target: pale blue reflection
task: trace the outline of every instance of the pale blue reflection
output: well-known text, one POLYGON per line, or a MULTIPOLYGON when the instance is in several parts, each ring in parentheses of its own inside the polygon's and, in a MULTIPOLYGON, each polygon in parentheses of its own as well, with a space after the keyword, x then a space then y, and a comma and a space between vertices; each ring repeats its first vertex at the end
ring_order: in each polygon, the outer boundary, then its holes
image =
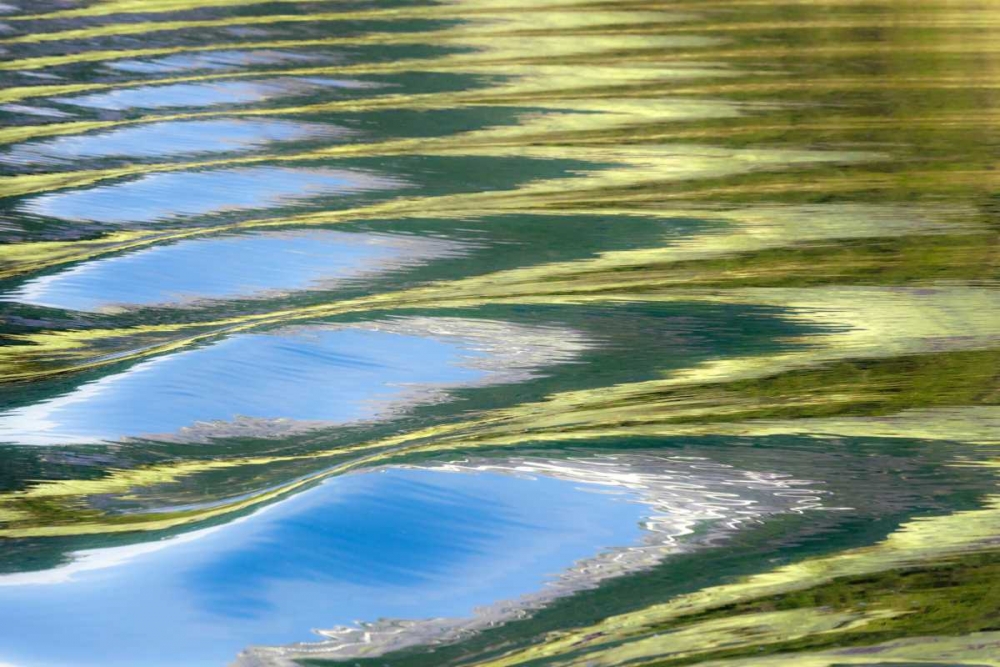
POLYGON ((629 496, 587 492, 578 483, 543 477, 529 479, 496 474, 455 474, 428 470, 392 469, 337 478, 241 521, 158 543, 77 553, 78 563, 43 572, 0 577, 0 659, 23 667, 62 666, 221 666, 229 663, 240 650, 251 645, 275 645, 322 639, 309 632, 362 620, 470 616, 476 607, 538 591, 552 576, 609 547, 636 544, 644 533, 639 524, 648 511, 629 496))
POLYGON ((186 83, 146 86, 72 97, 53 98, 56 102, 82 107, 109 110, 123 110, 137 108, 197 107, 224 104, 245 104, 282 96, 303 95, 325 89, 360 89, 377 87, 376 84, 356 80, 321 78, 276 78, 250 81, 244 80, 198 83, 186 83))
POLYGON ((314 62, 320 60, 328 61, 332 59, 329 55, 298 53, 268 50, 256 50, 252 51, 216 51, 187 54, 177 54, 150 60, 127 60, 106 62, 104 66, 115 70, 146 74, 150 74, 197 70, 226 70, 257 66, 301 62, 314 62))
POLYGON ((185 216, 193 216, 226 211, 256 209, 291 203, 335 193, 350 193, 399 187, 399 181, 362 172, 323 168, 254 167, 196 172, 156 173, 128 182, 81 190, 43 195, 27 202, 23 207, 26 212, 70 220, 117 224, 150 222, 185 216))
POLYGON ((19 145, 0 156, 3 162, 10 164, 39 164, 81 159, 121 157, 135 158, 245 151, 280 142, 296 141, 350 135, 350 130, 333 125, 277 120, 214 119, 210 120, 164 122, 118 129, 110 132, 66 137, 19 145))
POLYGON ((0 415, 0 441, 28 444, 50 444, 110 440, 128 436, 165 435, 204 422, 243 420, 243 427, 267 436, 274 429, 306 425, 342 423, 381 416, 397 402, 420 401, 414 390, 423 386, 424 401, 432 396, 431 389, 468 383, 484 378, 488 372, 461 363, 487 355, 438 338, 356 329, 313 326, 287 329, 277 333, 239 334, 204 347, 143 362, 124 372, 83 385, 69 394, 0 415))
POLYGON ((0 105, 0 111, 13 114, 22 114, 34 116, 53 118, 69 118, 74 115, 59 110, 41 107, 17 104, 0 105))
POLYGON ((79 265, 58 273, 31 280, 17 290, 2 296, 0 300, 79 311, 98 311, 121 306, 176 304, 203 300, 272 295, 293 290, 333 286, 336 280, 362 276, 407 266, 455 251, 456 243, 396 235, 346 233, 327 230, 295 231, 231 235, 182 241, 79 265))

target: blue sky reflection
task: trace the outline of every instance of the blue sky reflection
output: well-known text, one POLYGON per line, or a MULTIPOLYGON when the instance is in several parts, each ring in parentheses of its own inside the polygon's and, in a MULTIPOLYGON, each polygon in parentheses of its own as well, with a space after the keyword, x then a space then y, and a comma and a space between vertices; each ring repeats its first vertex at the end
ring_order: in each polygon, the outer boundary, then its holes
POLYGON ((211 300, 268 296, 294 290, 330 287, 338 280, 357 278, 411 265, 458 251, 458 244, 434 239, 397 235, 347 233, 327 230, 298 230, 294 231, 232 235, 186 240, 78 265, 57 273, 33 279, 0 299, 41 306, 81 311, 100 311, 120 307, 196 303, 211 300))
POLYGON ((25 212, 75 221, 86 221, 120 225, 131 223, 143 223, 238 210, 249 210, 291 204, 311 198, 334 194, 345 194, 398 187, 399 181, 362 172, 324 168, 250 167, 232 169, 151 174, 132 181, 87 189, 43 195, 27 202, 24 207, 25 212))
POLYGON ((79 563, 43 572, 0 576, 0 659, 25 667, 64 665, 113 667, 119 665, 225 665, 249 645, 277 645, 320 639, 309 630, 349 624, 356 620, 468 616, 479 606, 533 592, 554 575, 608 547, 638 543, 645 509, 627 496, 588 492, 577 483, 544 477, 526 478, 491 473, 463 474, 411 469, 392 469, 338 478, 245 519, 170 541, 78 553, 79 563))

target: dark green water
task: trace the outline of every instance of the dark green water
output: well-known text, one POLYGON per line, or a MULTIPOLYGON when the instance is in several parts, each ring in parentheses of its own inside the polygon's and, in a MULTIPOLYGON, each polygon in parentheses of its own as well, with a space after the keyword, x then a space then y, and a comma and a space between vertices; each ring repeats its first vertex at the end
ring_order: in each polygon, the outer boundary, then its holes
POLYGON ((2 6, 0 116, 0 665, 15 667, 257 665, 683 665, 804 667, 843 665, 1000 665, 1000 407, 1000 171, 1000 7, 988 0, 784 0, 355 2, 322 0, 15 0, 2 6))

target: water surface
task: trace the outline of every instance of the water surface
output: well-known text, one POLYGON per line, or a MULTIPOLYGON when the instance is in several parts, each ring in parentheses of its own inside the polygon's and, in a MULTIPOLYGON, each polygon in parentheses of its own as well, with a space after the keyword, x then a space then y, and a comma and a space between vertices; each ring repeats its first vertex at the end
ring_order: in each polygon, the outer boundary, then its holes
POLYGON ((986 665, 1000 656, 997 456, 1000 305, 997 288, 1000 10, 983 0, 612 2, 189 0, 12 1, 2 9, 0 120, 0 662, 16 665, 478 665, 710 665, 717 667, 903 664, 986 665))

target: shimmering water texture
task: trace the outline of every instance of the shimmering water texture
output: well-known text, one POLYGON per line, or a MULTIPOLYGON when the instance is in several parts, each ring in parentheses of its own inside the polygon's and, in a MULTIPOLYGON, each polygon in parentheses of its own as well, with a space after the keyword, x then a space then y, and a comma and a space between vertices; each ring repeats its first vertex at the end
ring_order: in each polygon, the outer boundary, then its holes
POLYGON ((517 461, 480 470, 474 466, 453 468, 451 476, 440 469, 383 469, 339 477, 277 505, 229 523, 146 544, 74 552, 74 562, 45 572, 1 575, 3 624, 20 624, 24 631, 9 653, 14 657, 39 655, 41 640, 54 631, 87 638, 82 645, 59 645, 43 652, 48 661, 100 665, 212 664, 227 661, 248 644, 288 644, 305 639, 311 642, 282 649, 257 647, 238 662, 249 664, 276 654, 374 655, 396 646, 449 636, 509 618, 517 608, 532 608, 547 599, 566 594, 599 578, 590 567, 624 575, 660 554, 697 544, 690 527, 703 523, 723 533, 738 522, 807 505, 812 499, 785 480, 762 479, 737 471, 695 465, 692 461, 638 460, 629 465, 614 461, 579 463, 517 461), (369 640, 361 641, 350 626, 356 618, 378 619, 387 615, 398 618, 439 617, 437 621, 404 629, 369 626, 369 640), (178 651, 176 637, 163 633, 122 655, 121 636, 142 636, 151 627, 170 627, 185 640, 178 651), (324 640, 309 631, 314 627, 327 627, 324 640), (113 634, 99 630, 110 625, 120 629, 113 634), (654 511, 668 508, 669 516, 655 516, 654 511), (159 604, 143 604, 152 594, 159 604))
POLYGON ((90 160, 110 158, 127 159, 151 159, 189 155, 244 152, 262 148, 274 143, 304 141, 320 137, 351 136, 350 131, 336 126, 271 119, 261 120, 237 120, 212 119, 176 122, 128 127, 104 133, 70 136, 15 146, 3 156, 3 161, 10 166, 23 165, 44 165, 54 163, 85 163, 90 160))
POLYGON ((406 0, 8 0, 0 8, 0 664, 4 667, 293 665, 833 667, 843 665, 1000 665, 1000 170, 1000 5, 982 0, 406 0))

